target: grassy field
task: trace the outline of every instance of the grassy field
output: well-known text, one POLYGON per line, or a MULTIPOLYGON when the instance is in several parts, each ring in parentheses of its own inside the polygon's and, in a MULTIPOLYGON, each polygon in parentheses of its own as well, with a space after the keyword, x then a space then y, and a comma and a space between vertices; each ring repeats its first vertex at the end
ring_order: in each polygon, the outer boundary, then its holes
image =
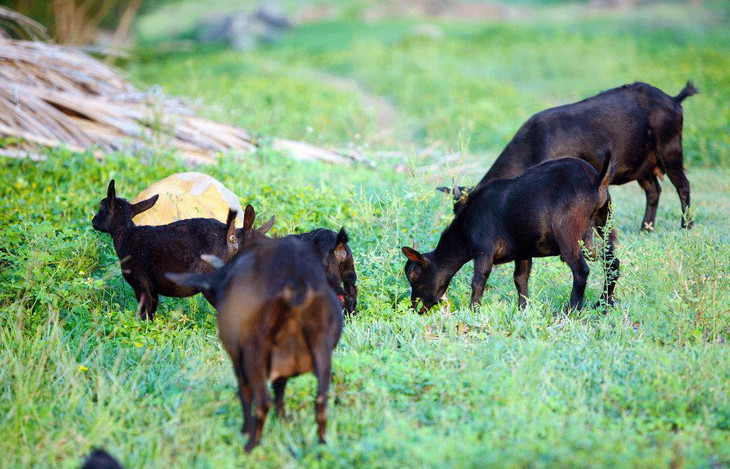
MULTIPOLYGON (((218 341, 213 309, 201 298, 163 299, 154 324, 136 319, 134 294, 122 278, 109 236, 93 231, 90 222, 110 178, 116 178, 118 195, 131 198, 150 183, 186 168, 172 155, 108 155, 101 164, 89 155, 49 150, 46 162, 0 160, 0 452, 0 467, 75 467, 92 446, 105 446, 128 467, 730 467, 730 135, 728 19, 711 1, 703 6, 662 5, 572 20, 570 5, 542 6, 530 20, 435 24, 444 36, 432 39, 413 32, 423 21, 403 18, 364 23, 351 14, 298 28, 280 43, 245 53, 211 48, 166 52, 165 36, 143 37, 138 57, 127 65, 130 76, 142 85, 160 84, 167 93, 201 98, 203 114, 243 126, 260 135, 298 138, 325 145, 358 147, 377 164, 347 167, 295 162, 266 148, 257 155, 227 155, 217 165, 197 168, 221 180, 264 218, 277 215, 276 234, 345 225, 351 234, 361 293, 358 315, 347 322, 335 356, 327 446, 316 445, 313 403, 315 380, 309 375, 292 381, 287 390, 288 420, 268 419, 261 447, 246 456, 240 434, 241 414, 231 367, 218 341), (421 317, 410 310, 400 246, 415 242, 430 250, 451 218, 451 201, 432 187, 455 176, 467 183, 478 179, 524 119, 544 107, 584 97, 633 80, 649 81, 674 94, 691 78, 703 93, 685 101, 685 146, 696 226, 692 231, 679 230, 679 202, 672 185, 665 181, 654 234, 638 233, 645 201, 638 184, 612 188, 622 267, 614 308, 605 315, 591 308, 566 314, 571 271, 555 257, 534 261, 529 309, 518 312, 510 265, 494 269, 480 310, 468 309, 471 264, 451 282, 448 304, 421 317), (464 154, 443 171, 441 159, 453 150, 464 154)), ((592 262, 586 303, 598 299, 602 282, 601 265, 592 262)))

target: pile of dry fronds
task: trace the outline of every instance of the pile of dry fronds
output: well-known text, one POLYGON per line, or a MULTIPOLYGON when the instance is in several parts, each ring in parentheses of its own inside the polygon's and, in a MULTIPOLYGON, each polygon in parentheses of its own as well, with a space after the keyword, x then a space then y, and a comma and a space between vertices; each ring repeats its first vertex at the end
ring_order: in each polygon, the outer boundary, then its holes
MULTIPOLYGON (((183 158, 191 162, 213 161, 220 152, 256 150, 257 142, 245 131, 236 127, 210 121, 196 116, 181 100, 164 97, 156 88, 142 93, 119 75, 116 70, 76 49, 48 43, 5 39, 0 36, 0 139, 0 154, 19 157, 38 157, 39 148, 65 146, 72 150, 95 149, 99 155, 109 151, 135 151, 145 148, 157 149, 176 148, 183 158)), ((291 152, 293 157, 303 159, 320 159, 333 162, 346 162, 347 158, 338 153, 299 142, 275 139, 273 147, 291 152)))

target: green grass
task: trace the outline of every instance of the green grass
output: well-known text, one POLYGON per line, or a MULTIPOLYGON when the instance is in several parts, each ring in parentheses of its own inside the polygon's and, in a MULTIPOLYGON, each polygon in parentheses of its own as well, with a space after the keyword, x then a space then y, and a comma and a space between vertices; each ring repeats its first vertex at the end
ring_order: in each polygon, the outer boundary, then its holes
MULTIPOLYGON (((327 446, 317 446, 312 403, 315 382, 311 376, 295 379, 288 390, 289 420, 267 422, 263 446, 248 457, 243 452, 234 376, 218 342, 213 311, 201 298, 163 300, 155 323, 137 321, 133 293, 121 278, 109 236, 92 231, 90 221, 108 179, 115 177, 120 195, 131 197, 153 180, 185 168, 161 155, 144 166, 132 157, 109 156, 101 165, 88 156, 55 152, 43 163, 3 161, 0 211, 3 215, 0 333, 0 450, 6 452, 1 467, 76 467, 79 455, 96 445, 104 445, 131 467, 336 466, 396 467, 453 466, 722 466, 730 463, 730 355, 727 350, 730 327, 727 170, 696 170, 691 173, 698 226, 691 232, 679 230, 678 199, 667 191, 661 202, 656 233, 637 233, 644 204, 638 187, 614 188, 622 267, 617 308, 604 315, 590 309, 569 316, 564 313, 570 289, 570 271, 556 259, 536 260, 531 283, 532 302, 526 312, 516 311, 510 266, 495 268, 481 310, 468 311, 470 266, 458 274, 449 290, 450 306, 420 317, 409 310, 400 246, 416 241, 430 248, 449 219, 450 201, 432 191, 430 178, 379 173, 372 170, 290 162, 268 151, 259 158, 229 159, 205 169, 256 207, 263 218, 276 213, 278 233, 345 225, 351 233, 361 292, 359 315, 348 321, 334 360, 334 380, 327 446)), ((587 297, 589 304, 599 298, 601 267, 593 262, 587 297)))
MULTIPOLYGON (((296 162, 265 147, 258 155, 227 155, 216 165, 198 168, 220 180, 264 219, 276 214, 276 234, 346 226, 351 236, 360 292, 359 315, 348 320, 335 354, 327 446, 317 445, 313 406, 315 380, 309 375, 293 380, 287 390, 287 420, 268 419, 260 448, 246 456, 240 435, 241 415, 232 369, 218 339, 214 311, 202 298, 163 299, 154 323, 138 321, 133 291, 123 280, 109 236, 92 230, 90 221, 111 177, 116 179, 118 195, 131 198, 155 180, 188 169, 170 155, 107 155, 103 161, 61 150, 49 151, 45 162, 0 160, 0 452, 0 467, 75 467, 92 446, 104 446, 129 467, 730 467, 730 158, 728 147, 727 17, 709 15, 711 4, 687 9, 694 23, 675 19, 682 5, 654 6, 637 12, 570 20, 570 4, 546 8, 533 20, 463 25, 443 24, 444 38, 430 39, 409 34, 416 21, 401 19, 369 24, 346 18, 299 28, 278 45, 246 53, 210 49, 161 53, 148 44, 128 69, 139 83, 160 83, 168 93, 196 97, 209 104, 201 112, 267 136, 286 136, 338 147, 352 141, 377 163, 374 168, 296 162), (650 81, 674 94, 691 77, 703 91, 686 102, 684 134, 696 227, 680 231, 679 199, 670 183, 664 180, 655 233, 638 233, 646 201, 637 183, 612 188, 621 264, 616 307, 604 315, 592 309, 566 314, 571 282, 570 270, 556 258, 536 259, 530 283, 531 301, 525 312, 517 310, 511 265, 497 266, 490 278, 481 309, 469 310, 471 264, 457 274, 448 291, 449 303, 423 316, 411 312, 400 247, 416 241, 422 250, 431 249, 451 217, 451 200, 432 188, 455 175, 464 182, 477 181, 523 120, 538 110, 635 79, 650 81), (468 155, 443 170, 418 149, 441 138, 439 153, 462 148, 468 155), (366 106, 383 97, 394 106, 388 122, 366 106), (376 149, 394 149, 405 157, 377 157, 376 149)), ((601 265, 592 262, 586 301, 597 301, 602 283, 601 265)))
POLYGON ((389 150, 428 146, 439 140, 445 149, 455 149, 459 133, 465 130, 474 152, 498 154, 524 121, 539 110, 596 95, 601 90, 636 81, 647 81, 675 96, 689 79, 694 81, 702 93, 685 101, 685 160, 692 165, 730 165, 730 102, 727 95, 730 88, 730 21, 724 4, 710 3, 701 8, 682 4, 649 6, 632 13, 589 13, 574 6, 536 8, 533 17, 508 22, 450 23, 401 19, 367 23, 349 18, 299 26, 277 44, 246 52, 225 51, 215 47, 163 53, 169 47, 148 39, 139 60, 130 65, 131 74, 142 84, 160 83, 168 93, 197 97, 210 106, 205 112, 212 117, 235 123, 260 134, 283 136, 337 146, 367 142, 370 147, 389 150), (422 36, 414 28, 424 23, 436 26, 443 37, 422 36), (373 96, 390 101, 392 110, 383 117, 374 108, 373 96))

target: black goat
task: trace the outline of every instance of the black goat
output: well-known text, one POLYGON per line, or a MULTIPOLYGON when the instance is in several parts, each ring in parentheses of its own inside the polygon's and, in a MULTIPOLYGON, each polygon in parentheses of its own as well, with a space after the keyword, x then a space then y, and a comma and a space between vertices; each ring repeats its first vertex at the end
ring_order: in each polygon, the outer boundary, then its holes
POLYGON ((287 379, 312 370, 319 381, 315 407, 320 442, 324 443, 326 420, 327 394, 331 377, 331 356, 342 332, 343 320, 341 306, 328 282, 321 263, 314 253, 311 244, 294 238, 281 238, 259 244, 240 254, 224 266, 219 259, 214 264, 223 266, 211 274, 167 274, 168 279, 184 287, 210 291, 215 297, 220 338, 232 361, 238 380, 239 392, 244 418, 242 433, 249 436, 245 451, 250 451, 260 443, 262 429, 271 403, 266 381, 272 382, 277 413, 283 415, 283 399, 287 379))
MULTIPOLYGON (((98 212, 91 221, 94 229, 111 235, 121 266, 123 277, 134 290, 140 309, 141 319, 153 319, 158 305, 158 295, 174 297, 186 297, 201 292, 197 289, 175 285, 164 276, 164 272, 211 272, 211 267, 199 258, 201 254, 214 254, 227 260, 259 236, 252 227, 254 209, 248 205, 244 218, 244 227, 238 234, 235 230, 236 211, 229 211, 226 224, 211 218, 197 218, 182 220, 159 226, 136 226, 132 220, 134 216, 152 207, 158 199, 158 195, 132 205, 125 199, 116 197, 114 179, 108 186, 107 197, 101 201, 98 212)), ((205 298, 211 301, 211 296, 204 291, 205 298)))
POLYGON ((354 261, 351 250, 348 244, 349 238, 343 226, 338 233, 329 229, 319 228, 306 233, 288 235, 312 243, 325 271, 329 283, 342 303, 347 314, 354 314, 357 302, 357 289, 356 285, 357 277, 354 265, 354 261))
POLYGON ((471 305, 479 304, 493 265, 515 261, 514 281, 518 291, 518 305, 525 308, 528 295, 528 281, 533 257, 558 256, 571 267, 573 275, 573 287, 570 298, 570 308, 581 308, 589 270, 579 241, 591 244, 592 227, 596 227, 607 243, 607 256, 610 262, 602 299, 613 305, 613 294, 618 276, 619 262, 613 255, 613 233, 606 237, 604 232, 609 212, 608 182, 612 173, 609 169, 611 158, 607 157, 600 175, 585 161, 574 158, 566 158, 549 161, 529 169, 515 179, 496 179, 474 190, 442 235, 435 250, 424 255, 408 247, 401 248, 408 260, 404 270, 411 286, 411 299, 415 308, 419 298, 423 304, 422 313, 433 306, 442 298, 454 274, 468 261, 474 259, 471 305))
POLYGON ((443 186, 437 189, 453 193, 455 199, 454 212, 458 213, 467 196, 496 178, 512 178, 522 173, 528 168, 547 160, 571 156, 585 160, 598 171, 604 166, 603 151, 608 150, 613 156, 614 171, 610 183, 618 185, 636 180, 646 193, 647 205, 641 229, 653 231, 661 187, 657 178, 666 174, 677 190, 681 204, 682 216, 681 227, 691 228, 693 222, 688 219, 687 209, 690 203, 690 184, 685 175, 682 144, 683 112, 681 104, 684 99, 699 92, 689 81, 681 92, 673 97, 646 83, 636 83, 608 90, 582 101, 545 110, 534 115, 524 123, 479 183, 467 192, 463 186, 450 189, 443 186))

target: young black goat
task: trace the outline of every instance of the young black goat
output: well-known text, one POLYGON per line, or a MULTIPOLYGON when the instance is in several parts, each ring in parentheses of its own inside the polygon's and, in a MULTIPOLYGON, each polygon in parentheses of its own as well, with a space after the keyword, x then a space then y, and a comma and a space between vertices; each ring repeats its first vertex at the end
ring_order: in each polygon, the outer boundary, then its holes
POLYGON ((354 265, 354 261, 351 250, 348 244, 349 238, 343 226, 338 233, 324 228, 319 228, 306 233, 296 234, 290 236, 312 243, 325 271, 329 283, 342 303, 347 314, 354 314, 357 302, 357 290, 356 283, 357 277, 354 265))
MULTIPOLYGON (((226 224, 211 218, 196 218, 177 221, 167 225, 155 226, 136 226, 132 220, 134 216, 152 207, 157 199, 158 195, 131 205, 127 200, 116 197, 114 179, 108 186, 107 197, 101 201, 98 212, 91 221, 95 230, 110 233, 121 265, 123 277, 134 290, 140 309, 141 319, 153 319, 158 305, 158 295, 174 297, 188 297, 201 291, 193 288, 180 286, 171 282, 164 276, 164 272, 209 272, 213 269, 199 257, 202 253, 214 254, 227 260, 260 236, 253 228, 253 208, 248 205, 244 218, 244 227, 239 235, 235 230, 236 211, 229 211, 226 224)), ((206 298, 212 303, 210 295, 203 291, 206 298)))
POLYGON ((310 371, 318 378, 318 388, 315 407, 320 442, 324 443, 326 420, 327 394, 331 377, 331 356, 342 332, 343 318, 340 304, 328 283, 325 273, 310 244, 294 238, 281 238, 258 244, 210 274, 167 274, 168 278, 182 286, 211 291, 215 298, 220 338, 232 361, 238 380, 240 397, 244 418, 242 433, 249 436, 245 451, 250 451, 260 443, 262 429, 271 403, 266 381, 272 381, 277 412, 281 417, 284 411, 283 398, 288 378, 310 371))
POLYGON ((415 307, 418 298, 423 304, 422 313, 437 303, 445 293, 454 274, 468 261, 474 259, 474 273, 472 283, 472 306, 479 303, 493 265, 515 261, 514 281, 518 291, 518 303, 521 308, 525 308, 528 295, 528 281, 533 257, 558 256, 571 267, 573 275, 573 287, 570 298, 570 308, 581 308, 589 270, 580 245, 581 239, 590 245, 593 226, 606 238, 608 258, 610 262, 602 299, 613 305, 613 296, 620 262, 613 255, 613 232, 607 237, 604 232, 609 212, 609 196, 607 187, 611 176, 609 155, 600 175, 587 162, 574 158, 566 158, 549 161, 529 169, 515 179, 496 179, 474 191, 449 226, 444 231, 435 250, 424 255, 405 246, 401 249, 408 259, 404 270, 411 286, 411 298, 415 307))
POLYGON ((687 219, 687 209, 690 203, 690 185, 683 166, 682 134, 683 118, 682 100, 699 92, 689 81, 681 92, 673 97, 646 83, 636 83, 608 90, 582 101, 545 110, 534 115, 524 123, 476 187, 464 192, 464 187, 451 189, 443 187, 437 189, 453 193, 455 199, 454 212, 459 212, 465 197, 496 178, 513 178, 527 169, 544 161, 573 155, 586 161, 598 171, 604 166, 604 150, 608 149, 613 155, 613 175, 609 183, 618 185, 636 180, 646 193, 647 204, 641 230, 653 231, 661 187, 657 178, 666 173, 677 191, 681 202, 682 217, 681 226, 691 228, 692 222, 687 219))

